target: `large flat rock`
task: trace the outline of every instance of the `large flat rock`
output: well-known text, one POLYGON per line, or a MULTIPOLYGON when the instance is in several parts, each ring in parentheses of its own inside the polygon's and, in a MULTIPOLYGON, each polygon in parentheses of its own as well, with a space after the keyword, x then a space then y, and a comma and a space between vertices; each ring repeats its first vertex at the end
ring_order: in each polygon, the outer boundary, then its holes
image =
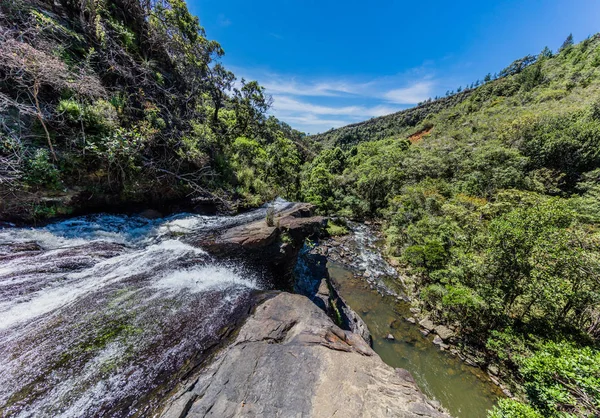
POLYGON ((268 225, 264 218, 256 221, 219 230, 216 234, 194 237, 188 240, 191 244, 205 249, 214 256, 244 261, 244 263, 264 268, 271 274, 273 287, 279 290, 292 290, 294 285, 294 279, 291 274, 299 252, 307 238, 317 235, 326 222, 325 218, 313 215, 314 205, 303 203, 297 203, 288 208, 274 214, 273 226, 268 225))
POLYGON ((261 304, 241 328, 234 342, 220 353, 210 366, 201 371, 199 377, 184 387, 163 412, 163 417, 332 417, 450 417, 443 412, 420 391, 409 373, 402 369, 395 369, 385 364, 359 335, 338 328, 327 315, 306 297, 287 293, 280 293, 261 304))

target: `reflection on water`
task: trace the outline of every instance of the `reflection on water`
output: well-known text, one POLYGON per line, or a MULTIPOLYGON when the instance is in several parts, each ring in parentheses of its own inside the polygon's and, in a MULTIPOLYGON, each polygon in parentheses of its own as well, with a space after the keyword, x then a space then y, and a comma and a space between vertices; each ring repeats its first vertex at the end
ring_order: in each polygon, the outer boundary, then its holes
POLYGON ((409 323, 404 318, 411 316, 408 303, 401 301, 390 295, 382 297, 378 292, 370 287, 366 280, 356 277, 351 270, 340 264, 329 262, 327 266, 332 280, 336 283, 340 293, 349 305, 361 316, 368 326, 373 338, 373 348, 387 364, 410 371, 421 388, 427 395, 439 401, 454 417, 463 418, 486 417, 486 411, 493 406, 501 391, 493 385, 481 370, 467 365, 447 352, 441 352, 438 347, 432 344, 433 336, 425 337, 421 334, 418 326, 409 323), (392 334, 395 340, 387 340, 388 334, 392 334))

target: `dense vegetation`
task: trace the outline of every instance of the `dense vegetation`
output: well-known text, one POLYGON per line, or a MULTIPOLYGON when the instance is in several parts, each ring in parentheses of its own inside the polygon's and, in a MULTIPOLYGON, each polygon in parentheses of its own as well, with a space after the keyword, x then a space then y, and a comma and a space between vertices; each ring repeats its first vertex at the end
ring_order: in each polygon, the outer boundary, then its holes
MULTIPOLYGON (((208 199, 227 207, 259 204, 278 195, 315 203, 322 212, 352 218, 379 218, 384 222, 388 254, 404 266, 418 300, 436 321, 455 325, 465 348, 477 348, 482 365, 500 362, 502 373, 525 403, 504 399, 490 417, 587 417, 600 415, 600 36, 594 36, 575 46, 570 37, 555 55, 549 50, 517 60, 495 76, 405 111, 328 132, 309 138, 266 114, 271 101, 257 82, 239 81, 218 62, 223 53, 219 44, 207 38, 197 18, 190 15, 183 0, 9 0, 0 2, 0 218, 41 219, 90 205, 208 199)), ((345 228, 330 224, 331 235, 344 234, 345 228)))
POLYGON ((7 0, 0 3, 0 210, 5 217, 36 219, 70 211, 86 204, 92 205, 176 200, 184 198, 217 200, 225 206, 255 204, 280 195, 293 199, 297 197, 299 181, 297 167, 311 154, 305 136, 266 114, 271 101, 257 82, 239 81, 218 62, 223 53, 219 43, 207 39, 198 19, 190 15, 183 0, 73 0, 45 1, 7 0))
POLYGON ((456 326, 464 346, 477 348, 482 364, 500 362, 502 372, 529 405, 506 399, 491 413, 491 417, 588 417, 600 415, 600 176, 600 36, 594 36, 575 46, 569 39, 555 56, 547 48, 537 57, 524 57, 502 71, 497 79, 486 77, 485 84, 403 112, 343 128, 316 137, 330 146, 305 166, 302 183, 303 196, 326 212, 354 218, 377 217, 384 221, 388 253, 404 265, 419 301, 435 320, 456 326))

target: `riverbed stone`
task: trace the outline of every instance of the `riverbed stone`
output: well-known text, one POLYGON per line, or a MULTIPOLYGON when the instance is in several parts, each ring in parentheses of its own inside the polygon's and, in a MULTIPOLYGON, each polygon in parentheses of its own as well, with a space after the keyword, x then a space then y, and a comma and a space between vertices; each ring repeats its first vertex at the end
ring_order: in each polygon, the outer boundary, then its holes
POLYGON ((434 328, 435 333, 442 339, 445 341, 449 340, 451 338, 455 335, 454 332, 447 327, 442 325, 439 325, 434 328))
POLYGON ((494 364, 489 364, 487 368, 490 373, 495 376, 497 376, 499 373, 499 368, 498 366, 494 364))
POLYGON ((435 324, 428 318, 430 317, 425 317, 427 318, 422 319, 419 323, 420 326, 430 332, 434 330, 435 326, 435 324))
POLYGON ((213 363, 207 366, 175 395, 164 410, 162 417, 194 418, 199 417, 327 417, 331 416, 356 417, 423 417, 450 418, 420 391, 409 372, 386 365, 380 358, 357 334, 339 329, 326 314, 304 296, 281 293, 260 305, 242 327, 233 343, 218 354, 213 363))

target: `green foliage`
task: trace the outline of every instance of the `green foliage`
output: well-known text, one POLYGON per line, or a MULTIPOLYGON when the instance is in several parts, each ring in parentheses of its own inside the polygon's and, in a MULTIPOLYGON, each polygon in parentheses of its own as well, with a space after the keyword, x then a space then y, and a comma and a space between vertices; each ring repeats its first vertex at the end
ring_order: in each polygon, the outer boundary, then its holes
POLYGON ((275 212, 273 207, 271 206, 270 205, 267 209, 266 214, 265 221, 267 225, 267 226, 271 227, 275 226, 274 218, 275 212))
POLYGON ((61 184, 59 171, 55 165, 51 162, 49 152, 44 149, 37 149, 33 157, 28 160, 26 164, 27 169, 26 173, 25 180, 28 185, 40 188, 44 187, 53 190, 60 188, 61 184))
POLYGON ((532 356, 522 360, 520 370, 525 380, 525 388, 529 398, 535 407, 546 417, 580 416, 585 417, 598 416, 600 412, 600 351, 589 347, 579 348, 567 343, 551 343, 546 344, 532 356))
POLYGON ((303 169, 302 190, 305 199, 318 205, 323 212, 357 218, 377 216, 383 218, 388 251, 411 273, 418 297, 435 320, 455 324, 464 343, 480 348, 493 361, 502 363, 532 405, 509 400, 503 401, 490 413, 492 417, 597 416, 597 372, 589 363, 599 364, 595 350, 600 338, 600 293, 597 279, 600 275, 600 124, 600 89, 596 58, 600 50, 600 39, 597 35, 575 46, 568 40, 556 57, 547 48, 537 57, 528 55, 505 68, 498 78, 487 77, 483 85, 391 115, 331 131, 314 137, 327 147, 303 169), (413 133, 427 131, 428 135, 415 139, 413 133))
POLYGON ((331 236, 342 236, 348 234, 349 231, 347 227, 342 222, 338 221, 336 221, 328 220, 326 230, 328 235, 331 236))
MULTIPOLYGON (((259 205, 279 195, 292 200, 299 198, 301 164, 314 156, 312 142, 304 135, 266 113, 272 100, 257 82, 241 80, 241 87, 236 88, 236 77, 218 62, 224 52, 219 44, 207 38, 204 30, 182 0, 160 0, 155 2, 102 0, 90 3, 59 0, 51 5, 43 2, 33 4, 10 0, 1 4, 0 21, 7 56, 23 56, 24 69, 15 60, 0 60, 0 71, 3 75, 2 89, 7 105, 2 107, 0 136, 16 147, 1 147, 0 161, 11 160, 10 188, 17 191, 28 186, 23 181, 28 162, 19 155, 36 155, 37 150, 48 150, 66 190, 88 193, 100 202, 105 201, 104 194, 118 195, 124 204, 134 197, 138 201, 155 201, 159 199, 188 199, 200 196, 222 202, 235 201, 235 206, 259 205), (22 117, 22 110, 39 108, 41 117, 22 117)), ((49 177, 34 173, 28 183, 41 189, 54 181, 49 177)), ((21 204, 11 197, 10 207, 12 212, 21 204)))
POLYGON ((71 123, 76 123, 80 121, 84 112, 83 108, 79 103, 74 100, 70 99, 61 100, 58 105, 56 111, 61 114, 71 123))
POLYGON ((544 416, 528 405, 511 399, 501 399, 496 407, 488 413, 488 418, 543 418, 544 416))

